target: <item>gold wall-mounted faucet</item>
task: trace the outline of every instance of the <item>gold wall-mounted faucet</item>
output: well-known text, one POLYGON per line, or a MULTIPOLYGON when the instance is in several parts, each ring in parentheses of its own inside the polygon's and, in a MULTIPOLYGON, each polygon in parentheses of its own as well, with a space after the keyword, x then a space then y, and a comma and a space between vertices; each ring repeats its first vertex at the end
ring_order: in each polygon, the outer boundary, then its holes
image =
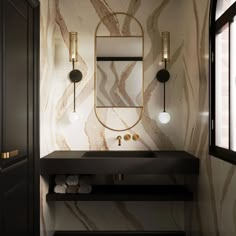
POLYGON ((119 136, 117 136, 118 144, 118 146, 121 146, 121 142, 122 138, 119 134, 119 136))

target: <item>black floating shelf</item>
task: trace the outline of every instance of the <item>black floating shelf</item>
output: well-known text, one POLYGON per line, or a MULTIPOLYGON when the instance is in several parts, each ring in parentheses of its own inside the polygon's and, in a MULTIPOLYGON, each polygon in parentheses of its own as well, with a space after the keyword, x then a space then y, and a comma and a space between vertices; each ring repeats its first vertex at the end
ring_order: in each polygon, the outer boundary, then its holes
POLYGON ((128 236, 132 235, 132 236, 136 235, 143 236, 150 236, 148 235, 157 236, 184 236, 186 235, 184 231, 56 231, 54 234, 54 236, 71 236, 71 235, 75 236, 79 236, 98 235, 102 235, 117 236, 121 235, 124 236, 128 236))
POLYGON ((193 201, 193 193, 184 186, 180 185, 94 185, 91 194, 66 194, 48 193, 46 197, 46 201, 193 201))

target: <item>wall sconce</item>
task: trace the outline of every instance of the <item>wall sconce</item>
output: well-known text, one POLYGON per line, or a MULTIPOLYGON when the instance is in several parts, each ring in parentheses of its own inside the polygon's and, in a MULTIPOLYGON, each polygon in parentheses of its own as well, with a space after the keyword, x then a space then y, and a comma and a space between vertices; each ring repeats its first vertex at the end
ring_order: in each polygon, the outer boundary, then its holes
POLYGON ((75 69, 75 62, 79 61, 78 60, 78 55, 77 51, 78 47, 78 36, 77 32, 69 32, 69 61, 72 62, 72 70, 69 74, 69 77, 74 86, 74 95, 73 110, 69 115, 69 119, 72 123, 79 119, 79 116, 77 112, 76 111, 76 83, 81 81, 83 76, 80 70, 75 69))
POLYGON ((160 82, 163 83, 164 93, 163 92, 164 98, 164 107, 163 112, 160 113, 158 117, 159 121, 164 124, 167 124, 170 120, 170 116, 168 112, 166 112, 166 101, 165 97, 166 97, 165 87, 165 83, 169 80, 170 76, 169 72, 167 70, 167 64, 170 60, 170 32, 162 32, 162 52, 161 50, 162 56, 162 62, 166 63, 165 64, 165 68, 160 70, 156 75, 156 79, 160 82))

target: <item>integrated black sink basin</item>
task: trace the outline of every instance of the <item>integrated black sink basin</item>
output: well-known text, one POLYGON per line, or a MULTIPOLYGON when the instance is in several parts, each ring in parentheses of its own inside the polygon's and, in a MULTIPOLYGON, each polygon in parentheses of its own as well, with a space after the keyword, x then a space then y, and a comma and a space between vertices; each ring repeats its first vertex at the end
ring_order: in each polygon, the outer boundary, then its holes
POLYGON ((155 158, 158 156, 156 152, 150 151, 87 151, 89 152, 85 152, 82 156, 82 158, 88 158, 86 157, 95 158, 155 158))
POLYGON ((111 174, 167 174, 199 174, 199 159, 184 151, 55 151, 40 159, 41 174, 104 174, 102 175, 111 174))

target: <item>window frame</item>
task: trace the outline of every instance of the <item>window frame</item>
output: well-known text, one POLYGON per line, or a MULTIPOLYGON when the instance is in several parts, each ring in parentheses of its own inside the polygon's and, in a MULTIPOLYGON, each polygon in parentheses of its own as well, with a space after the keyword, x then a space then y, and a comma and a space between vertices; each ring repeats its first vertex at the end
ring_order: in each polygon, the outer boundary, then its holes
MULTIPOLYGON (((231 150, 230 149, 230 139, 231 135, 230 122, 230 103, 231 99, 230 92, 230 64, 229 67, 229 124, 229 149, 224 148, 217 146, 215 142, 216 138, 215 127, 215 123, 216 113, 215 109, 216 103, 215 99, 216 91, 216 75, 215 71, 216 67, 215 63, 216 63, 215 57, 216 45, 216 35, 226 24, 230 24, 233 20, 236 15, 236 0, 216 21, 217 0, 211 0, 210 21, 210 49, 209 47, 210 53, 210 83, 209 90, 210 98, 209 96, 210 106, 209 127, 210 131, 209 140, 209 154, 215 157, 219 158, 232 164, 236 164, 236 152, 231 150)), ((229 63, 230 61, 230 26, 229 28, 229 63)))

